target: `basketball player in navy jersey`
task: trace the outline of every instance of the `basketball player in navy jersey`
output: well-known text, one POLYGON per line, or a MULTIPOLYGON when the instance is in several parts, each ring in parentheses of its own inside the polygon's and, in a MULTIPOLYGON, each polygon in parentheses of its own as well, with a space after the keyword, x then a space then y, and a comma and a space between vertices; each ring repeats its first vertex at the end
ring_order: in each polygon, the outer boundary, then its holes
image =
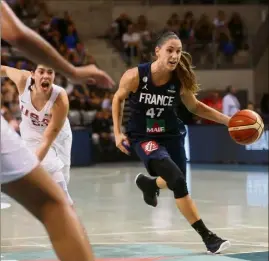
POLYGON ((144 163, 148 172, 153 178, 140 174, 136 177, 136 184, 143 194, 145 202, 150 205, 156 207, 160 189, 168 188, 173 191, 177 207, 192 226, 200 235, 207 248, 208 253, 219 253, 230 246, 230 242, 220 238, 209 230, 205 225, 199 215, 196 207, 188 192, 186 181, 186 158, 184 146, 184 139, 186 132, 183 122, 177 116, 175 109, 180 99, 189 111, 203 118, 214 121, 227 126, 230 118, 198 101, 195 97, 198 87, 191 65, 191 59, 190 55, 182 51, 182 43, 176 34, 169 32, 163 35, 157 42, 155 50, 157 60, 152 63, 141 64, 137 67, 126 71, 122 77, 118 91, 114 94, 113 105, 113 121, 116 146, 124 153, 129 154, 131 147, 144 163), (128 97, 131 113, 127 128, 126 136, 121 130, 124 102, 128 97))

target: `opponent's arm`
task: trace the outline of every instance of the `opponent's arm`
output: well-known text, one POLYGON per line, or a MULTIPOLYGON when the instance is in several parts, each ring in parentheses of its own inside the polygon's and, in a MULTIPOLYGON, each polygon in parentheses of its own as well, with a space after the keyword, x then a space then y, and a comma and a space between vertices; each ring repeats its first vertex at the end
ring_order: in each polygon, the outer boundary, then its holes
POLYGON ((16 47, 20 50, 30 59, 34 62, 38 64, 43 64, 53 68, 58 72, 74 81, 80 80, 85 81, 93 77, 97 84, 110 87, 114 86, 114 81, 103 71, 99 69, 94 65, 90 65, 79 67, 75 67, 67 61, 47 42, 40 36, 35 32, 23 24, 18 18, 7 4, 3 1, 1 1, 1 14, 0 18, 1 30, 1 37, 12 45, 16 47))
POLYGON ((112 115, 113 121, 114 133, 116 140, 116 146, 125 153, 128 154, 128 151, 121 145, 122 141, 126 141, 128 144, 128 142, 127 138, 122 136, 121 128, 124 108, 124 104, 125 100, 131 92, 135 92, 137 89, 139 85, 139 81, 138 70, 136 67, 125 72, 120 81, 119 87, 113 98, 112 107, 112 115))
POLYGON ((196 99, 195 95, 190 91, 186 89, 182 89, 184 90, 181 93, 181 99, 184 104, 189 111, 198 116, 218 123, 221 124, 228 126, 229 121, 230 119, 231 118, 227 116, 212 108, 208 106, 196 99))
POLYGON ((51 112, 52 116, 50 121, 47 127, 44 132, 42 141, 39 147, 36 152, 36 154, 40 161, 42 161, 46 155, 51 145, 59 133, 63 126, 67 117, 69 109, 69 103, 67 93, 63 90, 59 95, 55 102, 51 112))
POLYGON ((30 72, 25 70, 21 70, 14 68, 6 66, 1 65, 1 77, 7 77, 14 82, 20 94, 24 91, 25 86, 27 79, 31 74, 30 72))

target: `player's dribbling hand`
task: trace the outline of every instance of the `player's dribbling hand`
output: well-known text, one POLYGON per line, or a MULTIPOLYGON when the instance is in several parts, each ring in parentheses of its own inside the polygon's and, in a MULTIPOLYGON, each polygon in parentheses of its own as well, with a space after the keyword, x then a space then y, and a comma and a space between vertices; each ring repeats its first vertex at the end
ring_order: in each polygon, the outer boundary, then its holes
POLYGON ((117 135, 116 134, 115 139, 116 147, 122 151, 124 153, 128 155, 130 155, 130 151, 127 149, 131 146, 130 145, 128 138, 122 133, 121 133, 117 135))

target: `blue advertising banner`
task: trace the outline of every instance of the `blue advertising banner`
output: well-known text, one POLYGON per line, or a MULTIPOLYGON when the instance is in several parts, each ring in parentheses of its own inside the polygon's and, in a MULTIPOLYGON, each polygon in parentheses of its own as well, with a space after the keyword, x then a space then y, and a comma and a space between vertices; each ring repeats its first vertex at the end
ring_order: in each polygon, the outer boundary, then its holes
POLYGON ((269 160, 268 149, 268 139, 269 135, 268 130, 268 126, 266 126, 264 131, 260 139, 256 142, 250 145, 245 145, 247 146, 236 144, 230 137, 227 128, 223 126, 215 125, 192 125, 188 127, 189 144, 190 156, 190 162, 199 163, 232 163, 257 164, 268 164, 269 160))
POLYGON ((73 137, 72 149, 71 154, 71 166, 88 166, 92 164, 93 155, 92 144, 92 133, 90 129, 86 128, 81 128, 79 129, 72 129, 73 137))

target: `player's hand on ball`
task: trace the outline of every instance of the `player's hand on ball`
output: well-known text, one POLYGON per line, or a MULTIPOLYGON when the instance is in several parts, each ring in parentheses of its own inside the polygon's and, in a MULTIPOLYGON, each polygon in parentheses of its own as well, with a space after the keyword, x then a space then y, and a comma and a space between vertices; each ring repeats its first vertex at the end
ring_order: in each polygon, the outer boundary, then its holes
POLYGON ((117 135, 116 134, 115 139, 116 147, 122 151, 124 153, 128 155, 130 154, 130 151, 128 149, 130 146, 129 140, 128 140, 127 136, 126 136, 122 133, 121 133, 117 135))

